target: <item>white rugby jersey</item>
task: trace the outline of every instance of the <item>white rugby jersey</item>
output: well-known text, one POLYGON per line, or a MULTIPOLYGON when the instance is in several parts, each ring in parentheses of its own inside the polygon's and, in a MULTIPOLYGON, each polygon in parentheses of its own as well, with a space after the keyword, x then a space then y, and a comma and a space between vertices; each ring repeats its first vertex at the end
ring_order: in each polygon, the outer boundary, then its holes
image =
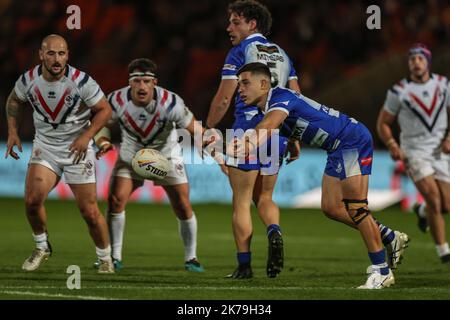
POLYGON ((119 122, 120 124, 122 140, 121 147, 137 150, 144 147, 155 149, 161 151, 168 151, 173 146, 177 144, 177 134, 174 127, 185 128, 189 125, 193 118, 193 114, 185 105, 183 100, 176 94, 159 86, 155 86, 153 99, 146 107, 137 106, 132 102, 131 93, 131 87, 127 86, 113 92, 108 95, 108 99, 113 109, 113 115, 110 123, 119 122))
POLYGON ((427 151, 436 150, 440 145, 447 129, 447 108, 450 107, 450 91, 449 82, 446 77, 436 74, 431 74, 430 79, 425 83, 416 83, 405 78, 388 90, 386 99, 384 105, 384 109, 391 114, 396 115, 401 130, 400 137, 400 143, 403 148, 427 151))
POLYGON ((14 89, 17 96, 20 100, 29 102, 33 108, 33 113, 34 125, 36 130, 35 139, 49 145, 57 147, 62 147, 68 145, 80 135, 90 124, 91 111, 90 108, 99 102, 104 95, 98 84, 87 74, 67 64, 64 76, 60 79, 53 82, 49 82, 44 79, 42 75, 42 66, 38 65, 21 75, 16 82, 14 89))

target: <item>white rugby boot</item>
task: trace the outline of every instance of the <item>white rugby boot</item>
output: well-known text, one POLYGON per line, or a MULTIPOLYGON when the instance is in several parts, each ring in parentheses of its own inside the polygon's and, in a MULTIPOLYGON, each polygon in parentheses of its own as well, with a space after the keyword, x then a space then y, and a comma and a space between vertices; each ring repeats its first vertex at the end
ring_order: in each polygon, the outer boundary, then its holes
POLYGON ((359 289, 381 289, 389 287, 395 283, 394 275, 390 269, 388 275, 381 275, 380 270, 377 268, 371 268, 372 271, 369 276, 365 284, 358 287, 356 288, 359 289))
POLYGON ((390 269, 397 269, 399 263, 400 264, 403 257, 404 250, 408 247, 409 239, 408 235, 399 231, 394 231, 395 237, 393 241, 385 247, 387 252, 386 260, 390 269))
POLYGON ((49 245, 49 248, 45 250, 35 248, 30 256, 25 261, 22 266, 22 269, 26 271, 32 271, 36 270, 40 266, 43 261, 48 260, 52 253, 52 249, 49 245))
POLYGON ((98 273, 101 274, 115 273, 114 269, 114 265, 112 260, 110 259, 108 260, 99 260, 98 273))

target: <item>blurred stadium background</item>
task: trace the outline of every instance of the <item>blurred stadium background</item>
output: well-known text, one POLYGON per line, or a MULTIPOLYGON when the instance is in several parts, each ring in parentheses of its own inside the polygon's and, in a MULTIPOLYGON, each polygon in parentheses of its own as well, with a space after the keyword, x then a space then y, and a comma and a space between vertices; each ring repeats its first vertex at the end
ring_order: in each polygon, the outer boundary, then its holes
MULTIPOLYGON (((423 298, 450 297, 450 283, 441 276, 442 268, 433 257, 434 249, 428 235, 422 235, 414 228, 415 218, 400 212, 418 198, 411 183, 404 175, 400 166, 393 163, 375 133, 375 120, 388 88, 407 74, 406 50, 413 42, 424 42, 433 52, 432 71, 450 76, 450 4, 445 0, 332 1, 264 0, 274 19, 270 39, 283 47, 294 62, 304 94, 350 115, 364 123, 374 135, 376 152, 371 188, 378 191, 379 209, 401 201, 401 205, 387 210, 382 219, 410 233, 413 239, 410 260, 398 282, 405 290, 390 294, 395 298, 423 298), (366 7, 377 3, 382 11, 381 30, 366 29, 366 7), (428 270, 429 278, 420 278, 421 270, 428 270), (436 291, 423 289, 428 285, 436 291)), ((220 81, 220 71, 225 57, 231 46, 226 32, 228 0, 160 0, 142 1, 98 0, 24 1, 0 0, 0 99, 3 103, 0 109, 0 154, 4 154, 7 129, 4 103, 16 80, 22 72, 39 63, 37 50, 44 35, 57 32, 68 40, 70 52, 69 63, 91 75, 107 93, 127 84, 127 62, 137 57, 149 57, 159 65, 159 84, 180 94, 198 119, 205 120, 211 100, 220 81), (73 3, 81 7, 81 30, 67 30, 66 25, 66 8, 73 3)), ((255 216, 255 252, 259 251, 261 268, 258 279, 250 285, 255 291, 237 294, 238 288, 212 297, 211 292, 196 294, 191 298, 276 298, 271 293, 256 294, 264 285, 270 288, 293 287, 277 298, 357 298, 356 294, 340 295, 349 284, 349 275, 364 269, 364 255, 358 235, 321 216, 318 211, 284 209, 287 252, 293 259, 278 283, 262 278, 265 252, 262 229, 255 216), (337 239, 337 248, 324 248, 324 239, 337 239), (334 286, 337 291, 325 289, 334 286), (315 282, 304 279, 317 278, 315 282)), ((114 280, 124 287, 134 271, 144 273, 133 278, 134 284, 154 276, 160 286, 175 284, 179 276, 184 279, 180 288, 193 286, 200 278, 160 270, 169 263, 172 271, 180 268, 181 246, 176 234, 176 225, 168 206, 133 204, 128 211, 136 210, 136 219, 130 217, 125 249, 130 249, 130 269, 114 280), (163 242, 161 234, 172 234, 173 242, 166 248, 154 249, 154 244, 163 242), (143 224, 149 227, 134 234, 130 230, 143 224)), ((0 272, 5 284, 0 298, 28 297, 4 293, 6 287, 23 286, 25 291, 39 284, 42 279, 39 275, 24 275, 17 269, 32 245, 30 231, 23 213, 24 207, 21 200, 27 160, 34 131, 31 112, 25 112, 20 131, 23 142, 28 143, 20 162, 0 160, 0 225, 5 226, 0 234, 0 243, 15 243, 11 248, 0 247, 2 261, 0 272)), ((226 179, 215 166, 188 166, 193 202, 224 203, 199 206, 199 252, 210 272, 199 286, 218 287, 216 280, 234 267, 234 244, 232 240, 229 202, 231 193, 226 179), (207 247, 212 241, 224 252, 207 247)), ((92 249, 74 204, 69 201, 50 201, 49 208, 51 234, 60 242, 61 252, 70 256, 43 266, 48 295, 41 298, 57 298, 61 288, 65 288, 63 268, 77 259, 83 259, 83 267, 88 268, 92 258, 86 252, 92 249), (80 232, 75 236, 63 216, 66 212, 76 218, 66 220, 77 225, 80 232), (52 278, 54 272, 61 274, 52 278)), ((277 189, 276 200, 284 207, 313 207, 317 205, 318 188, 323 170, 324 155, 305 148, 300 160, 283 169, 277 189)), ((109 172, 115 157, 113 153, 98 164, 100 199, 107 193, 109 172)), ((134 196, 136 200, 157 202, 166 201, 163 192, 149 183, 144 190, 134 196)), ((139 298, 173 298, 190 297, 181 290, 176 296, 167 292, 130 295, 139 298)), ((61 183, 51 196, 63 199, 70 196, 70 191, 61 183)), ((233 120, 232 107, 219 127, 229 128, 233 120)), ((354 279, 354 287, 365 278, 362 274, 354 279)), ((90 275, 91 286, 97 285, 95 275, 90 275)), ((234 285, 219 280, 219 286, 230 287, 234 285)), ((368 294, 365 298, 384 298, 379 295, 368 294)), ((123 293, 112 297, 126 297, 123 293)), ((39 295, 27 295, 34 299, 39 295)), ((113 136, 118 139, 118 130, 113 136)))

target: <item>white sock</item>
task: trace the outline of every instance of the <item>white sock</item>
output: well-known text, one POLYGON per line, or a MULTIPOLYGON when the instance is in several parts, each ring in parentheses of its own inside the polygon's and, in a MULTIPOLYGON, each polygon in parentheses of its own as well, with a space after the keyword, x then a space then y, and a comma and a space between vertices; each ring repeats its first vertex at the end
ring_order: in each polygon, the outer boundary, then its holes
POLYGON ((99 259, 99 260, 106 261, 111 261, 111 247, 109 244, 106 248, 102 249, 96 247, 96 253, 99 259))
POLYGON ((418 212, 419 216, 422 218, 426 218, 426 212, 425 207, 426 209, 426 204, 424 201, 420 206, 418 212))
POLYGON ((109 228, 112 251, 112 258, 122 261, 122 255, 123 239, 125 224, 125 211, 117 213, 107 213, 108 218, 107 220, 109 228))
POLYGON ((437 253, 439 257, 446 256, 444 255, 450 254, 449 246, 448 243, 445 243, 441 245, 436 245, 436 247, 437 253))
POLYGON ((185 251, 185 262, 197 257, 196 256, 197 234, 197 220, 193 211, 192 213, 192 217, 186 220, 182 220, 178 219, 179 231, 180 236, 183 242, 184 247, 185 251))
POLYGON ((48 248, 48 244, 47 239, 48 241, 47 233, 45 232, 43 233, 38 235, 32 234, 33 236, 33 238, 36 244, 36 248, 40 249, 41 250, 47 250, 48 248))

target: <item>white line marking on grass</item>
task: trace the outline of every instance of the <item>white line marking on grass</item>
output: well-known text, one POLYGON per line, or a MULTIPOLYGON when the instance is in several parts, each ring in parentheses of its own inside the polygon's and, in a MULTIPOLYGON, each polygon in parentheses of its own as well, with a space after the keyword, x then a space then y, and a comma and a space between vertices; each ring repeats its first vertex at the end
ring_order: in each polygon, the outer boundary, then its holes
MULTIPOLYGON (((103 297, 97 296, 90 296, 76 295, 54 294, 42 292, 20 291, 1 290, 0 293, 1 294, 15 295, 22 296, 36 296, 58 298, 68 298, 86 300, 113 300, 110 298, 103 297)), ((29 287, 28 288, 33 289, 37 289, 39 288, 33 287, 29 287)))
MULTIPOLYGON (((200 287, 196 286, 122 286, 118 285, 116 286, 85 286, 81 289, 87 290, 92 289, 109 289, 132 290, 190 290, 194 289, 215 291, 232 290, 258 290, 271 291, 275 290, 280 291, 309 290, 352 290, 357 288, 355 287, 293 287, 253 287, 245 286, 224 287, 204 286, 200 287)), ((448 292, 450 288, 436 287, 410 288, 394 287, 393 288, 398 290, 414 292, 427 291, 439 291, 448 292)), ((0 287, 0 289, 58 289, 62 290, 66 287, 51 286, 7 286, 3 287, 0 287)), ((93 299, 103 299, 100 297, 80 296, 64 295, 68 297, 79 297, 77 298, 85 297, 93 299)), ((5 291, 0 291, 1 293, 5 291)), ((109 298, 102 298, 105 299, 109 298)))

